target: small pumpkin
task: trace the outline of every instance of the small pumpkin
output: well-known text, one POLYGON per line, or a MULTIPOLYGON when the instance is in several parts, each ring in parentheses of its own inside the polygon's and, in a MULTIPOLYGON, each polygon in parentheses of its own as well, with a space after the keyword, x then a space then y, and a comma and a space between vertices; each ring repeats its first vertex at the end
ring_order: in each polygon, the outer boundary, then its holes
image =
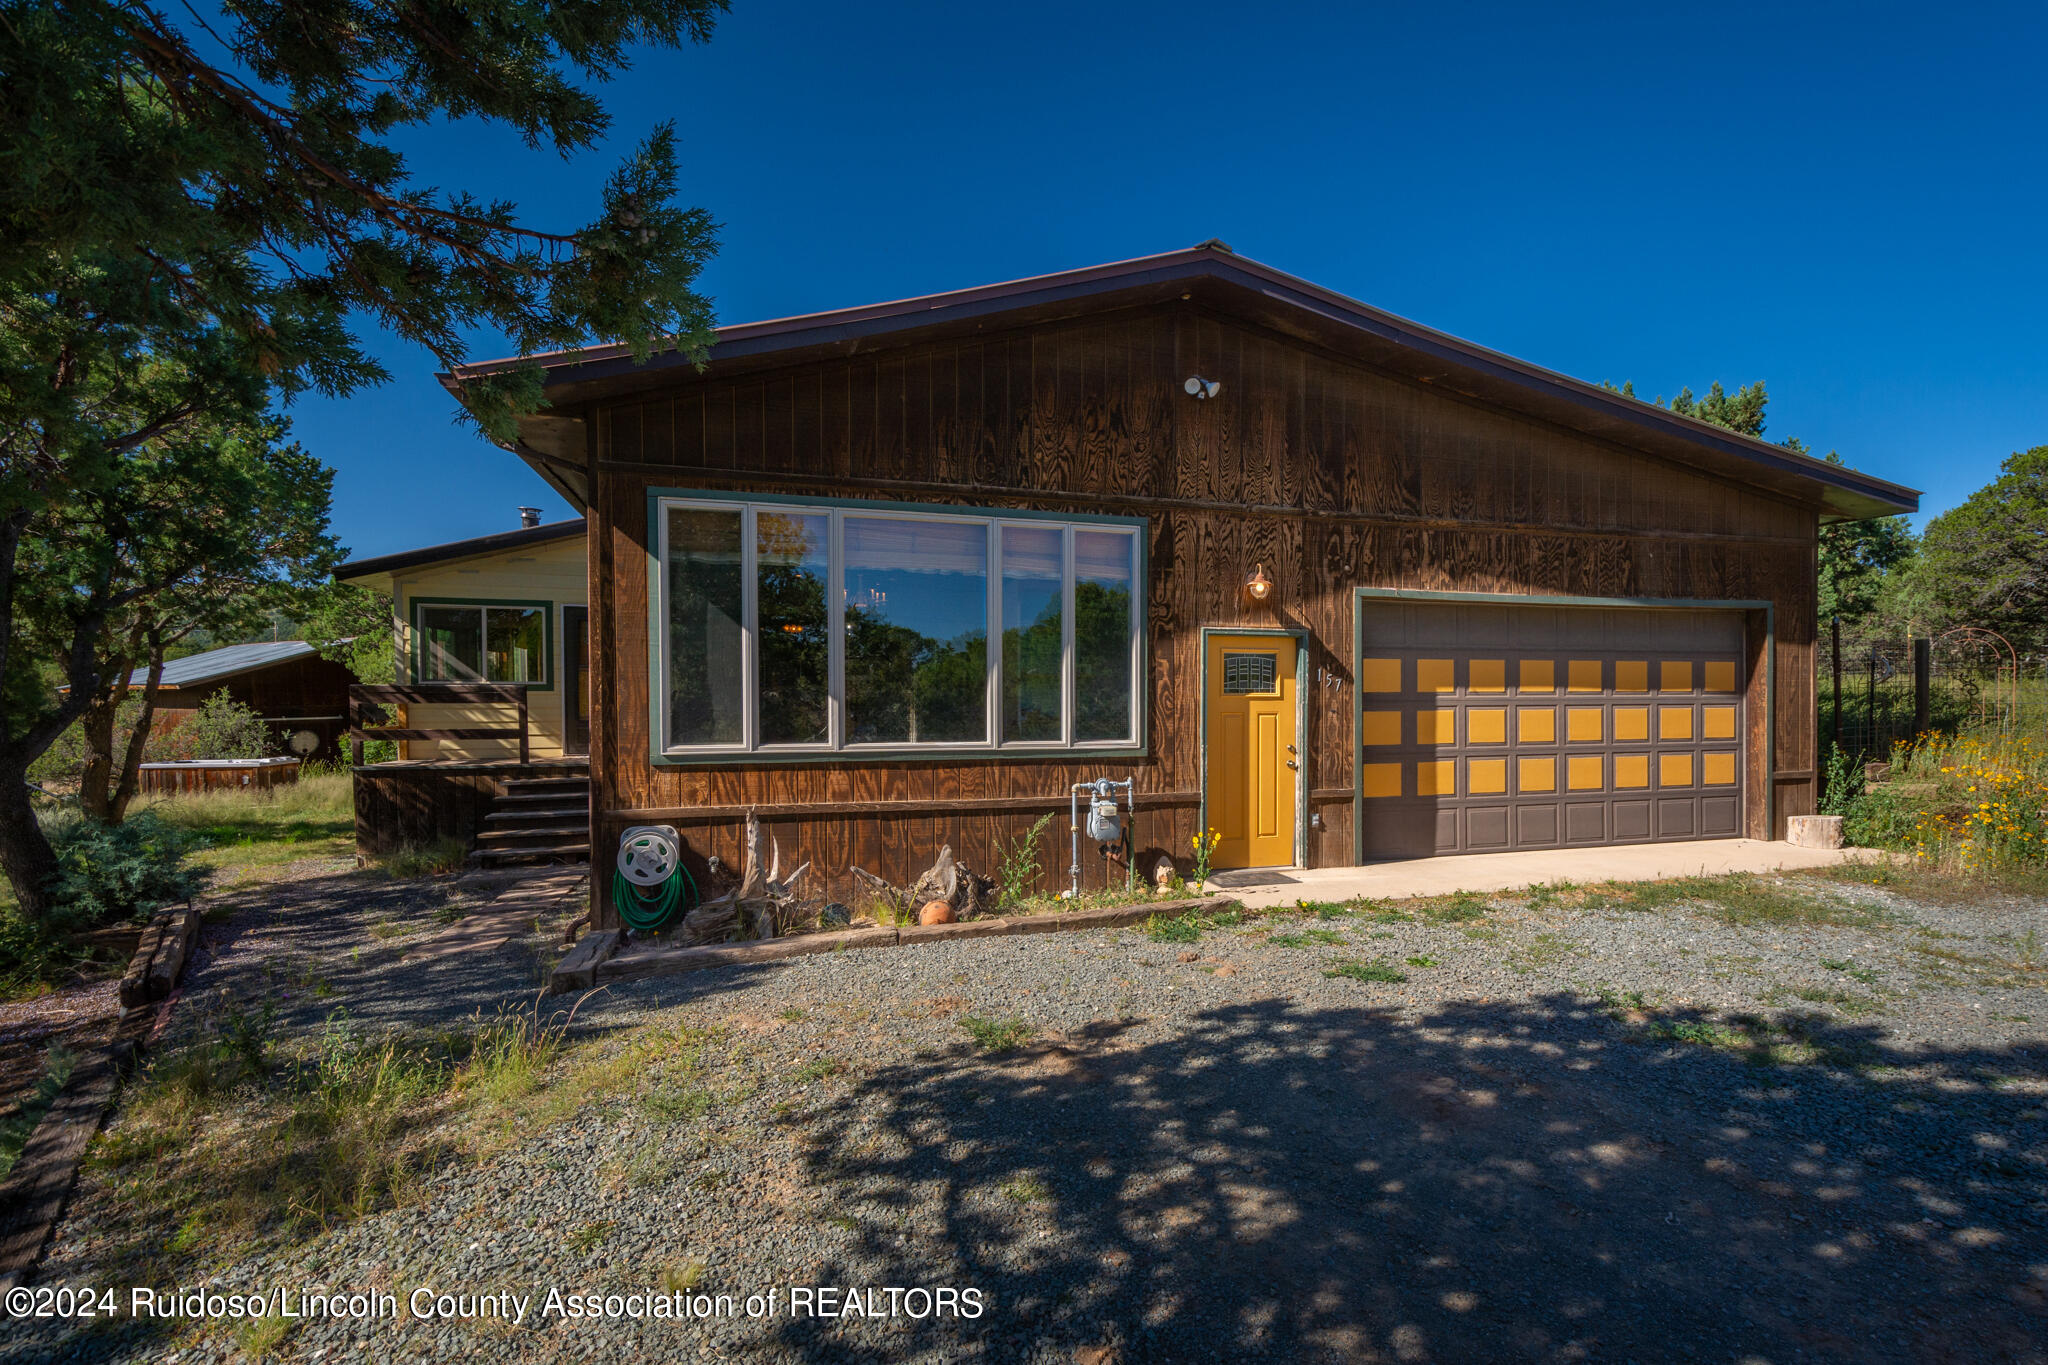
POLYGON ((949 902, 942 900, 933 900, 926 903, 919 912, 919 924, 928 926, 955 922, 956 918, 955 911, 949 902))

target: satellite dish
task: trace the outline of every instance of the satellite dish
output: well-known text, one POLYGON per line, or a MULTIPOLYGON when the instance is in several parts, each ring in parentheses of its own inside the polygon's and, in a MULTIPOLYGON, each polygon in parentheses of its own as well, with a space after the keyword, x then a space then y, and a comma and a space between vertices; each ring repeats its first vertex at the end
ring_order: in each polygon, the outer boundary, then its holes
POLYGON ((302 729, 295 730, 290 736, 287 743, 292 752, 304 758, 317 751, 321 743, 319 735, 311 729, 302 729))

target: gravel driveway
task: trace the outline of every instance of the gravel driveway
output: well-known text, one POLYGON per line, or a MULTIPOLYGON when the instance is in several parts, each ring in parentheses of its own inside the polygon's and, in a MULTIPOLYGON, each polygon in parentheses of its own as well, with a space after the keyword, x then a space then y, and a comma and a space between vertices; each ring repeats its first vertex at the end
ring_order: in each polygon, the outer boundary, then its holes
MULTIPOLYGON (((1164 943, 1136 931, 1002 938, 818 957, 615 988, 583 1005, 575 1067, 611 1066, 612 1083, 565 1117, 429 1179, 422 1196, 273 1256, 222 1269, 220 1288, 377 1289, 398 1295, 399 1322, 299 1322, 274 1347, 278 1359, 526 1361, 759 1358, 831 1361, 1448 1360, 2044 1360, 2048 1338, 2048 904, 1937 907, 1854 886, 1836 924, 1738 924, 1699 904, 1632 912, 1519 898, 1256 921, 1164 943), (734 1316, 681 1321, 540 1318, 550 1286, 567 1293, 735 1295, 734 1316), (906 1288, 978 1290, 979 1317, 930 1314, 927 1299, 897 1295, 894 1316, 791 1315, 788 1287, 906 1288), (533 1295, 526 1319, 410 1320, 406 1296, 423 1286, 439 1293, 533 1295), (776 1312, 748 1320, 744 1296, 773 1291, 776 1312)), ((248 1337, 135 1325, 71 1337, 77 1359, 244 1359, 248 1337)), ((95 1224, 121 1213, 89 1180, 44 1264, 44 1283, 89 1284, 95 1224)), ((23 1330, 4 1359, 49 1359, 52 1336, 23 1330)), ((508 965, 505 995, 530 989, 508 965)))

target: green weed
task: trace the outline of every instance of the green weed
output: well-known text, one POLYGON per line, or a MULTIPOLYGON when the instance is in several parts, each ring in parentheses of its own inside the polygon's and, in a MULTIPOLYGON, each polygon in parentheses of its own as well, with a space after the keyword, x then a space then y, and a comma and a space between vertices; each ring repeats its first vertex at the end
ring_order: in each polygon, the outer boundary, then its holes
POLYGON ((1268 939, 1269 943, 1279 946, 1294 948, 1305 948, 1316 945, 1338 944, 1346 941, 1342 934, 1330 930, 1310 929, 1297 934, 1272 934, 1268 939))
POLYGON ((962 1015, 958 1022, 972 1037, 976 1046, 983 1052, 998 1054, 1014 1049, 1033 1035, 1035 1028, 1019 1020, 994 1020, 972 1015, 962 1015))
POLYGON ((1381 959, 1368 961, 1347 960, 1338 963, 1323 973, 1327 978, 1346 978, 1364 982, 1387 983, 1401 983, 1407 981, 1407 976, 1381 959))
POLYGON ((1011 1178, 1000 1187, 1000 1193, 1006 1198, 1018 1204, 1024 1204, 1051 1201, 1052 1191, 1036 1173, 1025 1172, 1011 1178))

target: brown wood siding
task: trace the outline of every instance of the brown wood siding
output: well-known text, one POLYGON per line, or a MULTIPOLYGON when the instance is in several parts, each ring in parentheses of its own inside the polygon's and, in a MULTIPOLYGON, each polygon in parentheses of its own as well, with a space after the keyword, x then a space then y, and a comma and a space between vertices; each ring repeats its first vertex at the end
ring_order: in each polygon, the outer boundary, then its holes
MULTIPOLYGON (((1133 771, 1152 803, 1139 819, 1140 852, 1184 854, 1198 818, 1200 627, 1296 625, 1309 633, 1305 741, 1309 863, 1334 866, 1352 861, 1352 588, 1361 587, 1608 597, 1764 600, 1776 607, 1776 783, 1756 745, 1746 832, 1766 836, 1763 794, 1775 784, 1779 817, 1813 810, 1813 511, 1314 351, 1295 343, 1183 306, 722 378, 715 374, 591 411, 593 653, 599 681, 593 772, 600 852, 623 825, 658 819, 685 827, 694 852, 737 856, 740 812, 754 805, 787 850, 814 861, 834 894, 845 894, 848 863, 903 877, 945 842, 976 866, 993 872, 993 841, 1022 832, 1040 810, 1065 810, 1069 782, 1133 771), (649 760, 645 493, 651 487, 719 489, 1140 516, 1149 522, 1147 759, 1076 762, 1031 758, 656 768, 649 760), (1278 584, 1273 603, 1254 608, 1236 588, 1255 560, 1278 584), (1190 373, 1222 382, 1219 398, 1200 403, 1181 392, 1190 373)), ((1050 884, 1064 884, 1067 822, 1056 819, 1043 854, 1050 884)), ((1766 723, 1760 632, 1748 713, 1766 723)), ((1083 879, 1099 885, 1105 869, 1089 854, 1083 879)))

